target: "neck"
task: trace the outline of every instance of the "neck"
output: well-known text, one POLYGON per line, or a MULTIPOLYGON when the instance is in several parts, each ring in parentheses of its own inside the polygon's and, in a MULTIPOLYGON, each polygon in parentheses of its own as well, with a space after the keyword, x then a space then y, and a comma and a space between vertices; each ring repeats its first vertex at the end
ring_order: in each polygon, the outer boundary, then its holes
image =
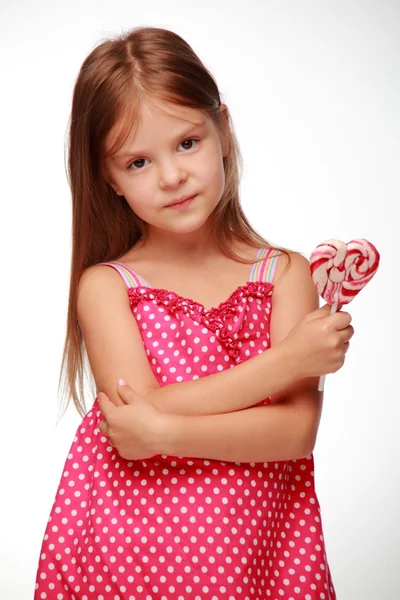
POLYGON ((164 262, 202 262, 220 253, 209 228, 203 228, 195 232, 180 234, 157 229, 151 227, 146 238, 141 247, 149 252, 154 260, 164 262))

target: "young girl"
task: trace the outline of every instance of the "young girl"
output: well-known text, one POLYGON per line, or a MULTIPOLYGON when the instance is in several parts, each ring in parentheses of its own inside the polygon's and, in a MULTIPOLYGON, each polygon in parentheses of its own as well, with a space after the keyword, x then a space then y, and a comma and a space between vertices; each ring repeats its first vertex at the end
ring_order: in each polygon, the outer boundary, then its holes
POLYGON ((329 307, 318 308, 307 261, 298 254, 271 247, 248 223, 239 204, 238 148, 226 104, 222 104, 215 81, 188 44, 171 31, 155 28, 140 28, 96 47, 84 62, 75 86, 71 119, 69 161, 73 206, 73 249, 68 324, 64 361, 70 394, 81 413, 85 351, 98 391, 94 405, 83 419, 70 450, 44 538, 37 576, 35 599, 79 600, 192 599, 335 599, 326 556, 319 507, 314 488, 313 451, 323 402, 317 391, 318 376, 341 368, 353 332, 347 312, 329 316, 329 307))

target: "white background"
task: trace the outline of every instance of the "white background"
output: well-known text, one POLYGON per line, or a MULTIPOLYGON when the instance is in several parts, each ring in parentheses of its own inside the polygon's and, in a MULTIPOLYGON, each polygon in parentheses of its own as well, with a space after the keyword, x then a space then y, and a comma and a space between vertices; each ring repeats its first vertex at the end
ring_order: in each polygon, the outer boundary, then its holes
POLYGON ((394 600, 400 597, 399 568, 399 347, 398 276, 400 93, 400 3, 394 0, 336 1, 194 1, 71 0, 67 1, 1 1, 1 136, 0 153, 2 216, 1 220, 2 344, 0 547, 0 599, 5 600, 31 600, 42 537, 66 455, 79 420, 72 410, 57 426, 57 385, 66 320, 70 251, 70 197, 64 169, 64 146, 73 85, 83 59, 102 38, 142 24, 172 29, 186 39, 215 76, 232 115, 244 157, 242 201, 250 220, 269 241, 291 247, 307 255, 320 242, 332 236, 347 241, 355 236, 370 239, 381 252, 381 267, 375 278, 350 307, 356 334, 343 371, 327 378, 324 411, 315 453, 317 490, 322 507, 328 556, 339 600, 394 600))

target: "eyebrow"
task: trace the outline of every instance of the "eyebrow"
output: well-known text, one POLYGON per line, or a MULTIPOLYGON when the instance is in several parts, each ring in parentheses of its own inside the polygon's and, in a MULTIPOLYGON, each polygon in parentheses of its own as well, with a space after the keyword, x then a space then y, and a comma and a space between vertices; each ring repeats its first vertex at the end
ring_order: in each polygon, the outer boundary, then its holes
MULTIPOLYGON (((186 138, 191 132, 199 128, 203 128, 206 124, 206 120, 202 119, 201 121, 196 122, 192 122, 192 125, 181 132, 180 134, 176 135, 176 139, 186 138)), ((138 155, 146 154, 146 151, 141 150, 137 150, 133 149, 135 150, 130 150, 124 153, 114 155, 113 160, 118 160, 127 158, 133 155, 138 155)))

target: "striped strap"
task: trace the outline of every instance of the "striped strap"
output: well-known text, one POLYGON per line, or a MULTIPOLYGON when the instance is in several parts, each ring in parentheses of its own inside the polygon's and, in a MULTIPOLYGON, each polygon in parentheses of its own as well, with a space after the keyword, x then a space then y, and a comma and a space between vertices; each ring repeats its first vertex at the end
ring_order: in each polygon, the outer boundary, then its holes
POLYGON ((125 282, 128 288, 137 287, 151 287, 149 283, 142 277, 134 272, 121 262, 114 261, 110 262, 97 263, 103 265, 110 266, 117 270, 125 282))
POLYGON ((271 248, 261 248, 257 255, 257 259, 262 259, 261 261, 255 262, 251 271, 250 277, 250 281, 259 281, 272 283, 274 276, 276 268, 278 258, 281 253, 271 248))

